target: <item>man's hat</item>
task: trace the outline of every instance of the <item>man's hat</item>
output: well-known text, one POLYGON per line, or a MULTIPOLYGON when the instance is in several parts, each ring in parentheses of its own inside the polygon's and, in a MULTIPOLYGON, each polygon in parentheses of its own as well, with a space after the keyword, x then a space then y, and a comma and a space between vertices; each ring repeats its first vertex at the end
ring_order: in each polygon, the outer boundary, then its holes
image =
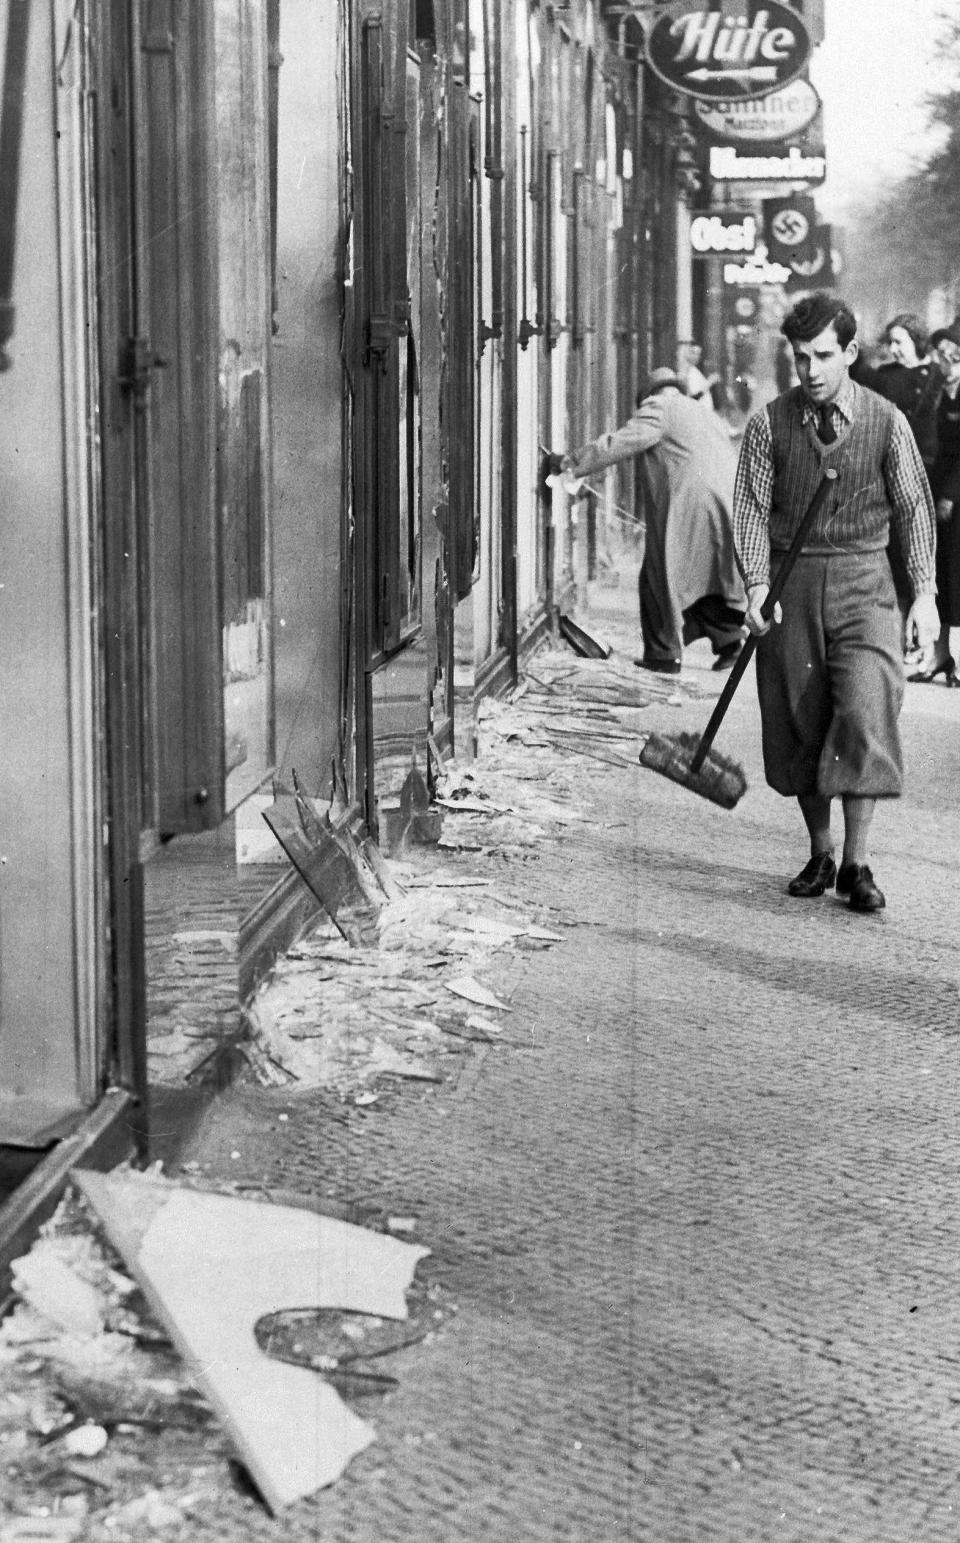
POLYGON ((667 367, 656 367, 649 375, 645 392, 644 394, 648 396, 668 386, 681 387, 681 382, 675 371, 667 367))
POLYGON ((960 347, 960 323, 956 320, 948 326, 935 330, 930 337, 930 348, 937 348, 941 342, 946 341, 960 347))

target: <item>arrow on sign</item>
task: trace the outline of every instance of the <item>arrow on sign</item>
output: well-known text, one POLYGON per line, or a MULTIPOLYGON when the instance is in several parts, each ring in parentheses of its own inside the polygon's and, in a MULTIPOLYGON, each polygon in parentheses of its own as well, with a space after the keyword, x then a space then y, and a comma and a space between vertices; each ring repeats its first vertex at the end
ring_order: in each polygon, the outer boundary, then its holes
POLYGON ((777 77, 776 67, 757 66, 740 70, 709 70, 705 68, 691 72, 685 77, 687 80, 700 81, 723 79, 766 81, 776 81, 777 77))

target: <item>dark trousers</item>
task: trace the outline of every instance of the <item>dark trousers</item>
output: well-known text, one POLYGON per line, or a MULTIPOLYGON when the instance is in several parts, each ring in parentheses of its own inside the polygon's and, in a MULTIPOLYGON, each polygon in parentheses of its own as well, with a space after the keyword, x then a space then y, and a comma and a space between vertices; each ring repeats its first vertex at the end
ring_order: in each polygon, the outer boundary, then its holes
MULTIPOLYGON (((888 560, 882 552, 802 554, 792 573, 782 622, 758 640, 756 671, 766 777, 769 785, 784 796, 856 796, 868 798, 899 796, 902 782, 902 756, 898 720, 904 692, 900 619, 888 560)), ((783 556, 773 553, 774 573, 783 556)))
POLYGON ((658 662, 680 661, 683 646, 703 637, 709 637, 715 655, 742 640, 743 612, 732 607, 720 595, 710 595, 700 598, 683 611, 683 639, 676 636, 670 611, 665 609, 659 596, 647 577, 645 566, 641 566, 639 578, 639 594, 643 657, 648 660, 658 662))

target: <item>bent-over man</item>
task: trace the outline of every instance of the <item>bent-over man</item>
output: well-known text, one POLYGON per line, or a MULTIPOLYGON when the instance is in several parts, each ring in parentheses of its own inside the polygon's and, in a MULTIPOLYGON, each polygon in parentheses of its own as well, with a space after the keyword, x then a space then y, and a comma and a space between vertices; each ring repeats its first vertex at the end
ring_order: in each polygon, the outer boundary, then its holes
POLYGON ((758 638, 757 675, 766 780, 777 792, 797 798, 809 837, 811 858, 787 888, 793 897, 816 898, 835 885, 855 912, 877 912, 886 902, 867 862, 867 842, 877 799, 900 796, 903 760, 898 723, 904 688, 900 616, 886 552, 892 518, 900 538, 913 599, 905 629, 926 649, 939 631, 935 595, 935 518, 927 477, 911 431, 897 407, 849 379, 857 355, 856 320, 846 304, 821 291, 799 301, 780 328, 791 345, 800 385, 774 399, 747 424, 738 464, 733 529, 748 596, 747 625, 758 638), (789 580, 771 626, 760 614, 771 579, 827 467, 839 472, 789 580), (841 864, 835 862, 830 809, 835 797, 843 802, 844 836, 841 864))
POLYGON ((606 433, 568 459, 576 477, 639 456, 642 470, 645 543, 639 581, 643 658, 636 662, 651 671, 667 674, 681 671, 683 645, 708 636, 715 655, 714 669, 730 669, 742 647, 746 600, 736 561, 732 527, 732 506, 736 459, 725 423, 682 394, 677 375, 667 367, 655 368, 629 422, 611 433, 606 433))

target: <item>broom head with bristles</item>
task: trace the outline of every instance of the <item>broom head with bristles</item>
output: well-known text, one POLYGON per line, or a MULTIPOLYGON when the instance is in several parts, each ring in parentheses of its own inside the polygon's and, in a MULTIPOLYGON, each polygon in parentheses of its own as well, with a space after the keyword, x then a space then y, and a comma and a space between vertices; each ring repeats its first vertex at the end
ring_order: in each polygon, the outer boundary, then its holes
POLYGON ((691 772, 691 764, 700 743, 699 737, 690 733, 665 736, 651 734, 640 751, 640 763, 724 808, 734 808, 746 790, 747 782, 742 767, 736 762, 712 750, 708 752, 700 768, 695 772, 691 772))

